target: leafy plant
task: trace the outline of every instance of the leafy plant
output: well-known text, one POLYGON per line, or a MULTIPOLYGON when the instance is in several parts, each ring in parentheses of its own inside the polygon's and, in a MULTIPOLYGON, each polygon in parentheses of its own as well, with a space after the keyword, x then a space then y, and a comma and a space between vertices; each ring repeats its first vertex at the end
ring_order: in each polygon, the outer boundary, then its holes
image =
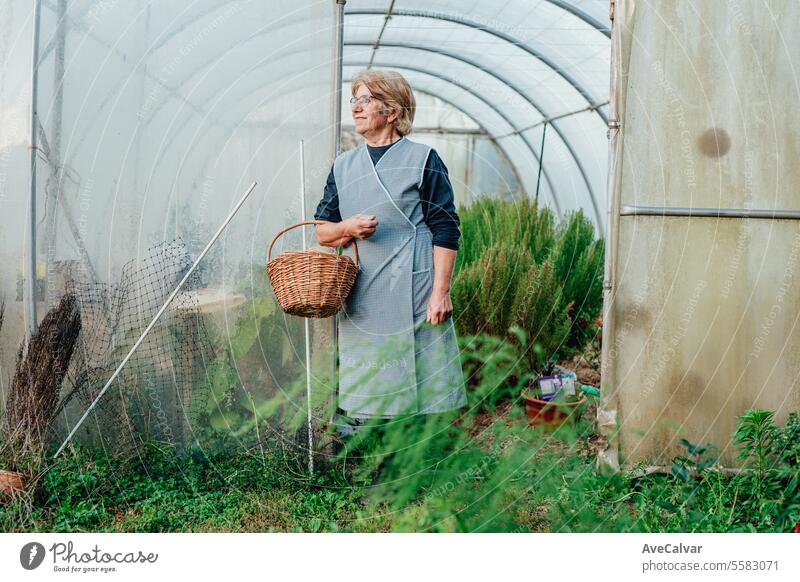
POLYGON ((604 251, 604 244, 602 239, 595 240, 594 227, 580 209, 559 225, 555 235, 555 244, 549 259, 555 271, 555 280, 563 287, 562 300, 566 303, 571 322, 570 332, 566 342, 569 347, 582 348, 594 337, 596 331, 591 324, 600 312, 602 305, 602 282, 604 251))
MULTIPOLYGON (((356 475, 359 484, 368 488, 370 500, 374 506, 384 505, 401 516, 394 524, 394 529, 413 528, 417 531, 469 532, 474 531, 509 531, 515 527, 514 498, 525 494, 528 485, 524 471, 531 461, 530 439, 536 438, 527 426, 521 406, 513 407, 501 415, 496 415, 498 403, 507 396, 506 387, 510 379, 520 383, 526 381, 519 369, 519 345, 491 336, 469 337, 459 337, 468 373, 475 376, 477 385, 472 393, 474 401, 483 404, 465 410, 429 415, 412 415, 381 423, 372 423, 352 437, 342 455, 345 459, 352 447, 361 449, 360 461, 356 475)), ((511 334, 519 334, 518 342, 525 343, 524 332, 514 329, 511 334)))
POLYGON ((536 374, 530 366, 527 351, 529 345, 526 331, 513 325, 509 331, 513 339, 509 341, 485 334, 477 336, 466 336, 460 338, 462 366, 465 375, 474 384, 481 386, 486 398, 480 399, 477 392, 473 393, 473 405, 479 404, 489 413, 493 412, 498 400, 506 396, 518 396, 536 374))
POLYGON ((539 266, 531 266, 527 273, 519 280, 513 310, 513 318, 510 323, 524 329, 530 342, 534 344, 530 360, 533 367, 541 369, 549 363, 554 363, 558 352, 562 347, 569 334, 570 322, 566 307, 563 302, 563 288, 556 282, 554 270, 547 260, 539 266))
POLYGON ((703 521, 706 515, 695 506, 703 485, 704 472, 715 463, 715 458, 709 453, 715 448, 711 444, 702 445, 690 443, 686 438, 679 441, 687 450, 687 455, 680 455, 675 458, 671 468, 671 475, 678 481, 677 495, 680 500, 680 506, 659 498, 657 505, 682 516, 682 528, 688 531, 696 524, 703 521))
POLYGON ((760 495, 762 491, 762 486, 767 469, 774 464, 776 439, 778 438, 778 429, 773 422, 774 412, 765 410, 748 410, 744 415, 737 417, 741 421, 733 435, 734 443, 740 447, 739 459, 744 462, 744 467, 752 470, 756 487, 756 494, 760 495))
POLYGON ((555 280, 555 272, 547 261, 537 267, 530 252, 523 248, 500 246, 488 250, 473 264, 467 267, 457 275, 453 287, 453 302, 458 332, 465 335, 487 334, 511 340, 514 336, 510 330, 513 325, 524 330, 530 341, 538 343, 538 351, 527 350, 528 366, 536 367, 544 364, 560 347, 569 333, 570 322, 562 299, 563 291, 555 280))
POLYGON ((743 493, 742 504, 750 514, 755 527, 788 531, 800 521, 800 475, 797 462, 800 445, 800 424, 796 413, 791 414, 785 428, 774 425, 774 415, 773 411, 753 409, 738 417, 739 421, 736 431, 732 435, 734 442, 739 448, 739 458, 743 463, 745 470, 738 479, 740 489, 743 493))
POLYGON ((503 338, 515 318, 513 309, 518 291, 520 279, 535 265, 528 249, 501 245, 486 250, 477 261, 458 273, 453 284, 453 295, 454 311, 457 315, 456 324, 460 333, 472 335, 485 333, 503 338))
POLYGON ((792 412, 788 415, 786 428, 781 431, 776 441, 776 445, 784 463, 795 468, 800 468, 800 415, 796 412, 792 412))
POLYGON ((461 241, 456 260, 456 271, 477 261, 487 248, 493 248, 497 246, 508 246, 526 249, 537 263, 542 262, 548 255, 554 243, 553 235, 555 222, 552 212, 547 208, 539 209, 533 199, 523 198, 509 202, 485 197, 477 200, 469 206, 458 211, 461 224, 461 241))
POLYGON ((530 358, 531 366, 544 366, 558 350, 565 355, 583 348, 598 335, 594 321, 601 311, 602 295, 603 241, 595 239, 593 226, 581 211, 574 212, 557 225, 548 208, 539 209, 533 201, 523 199, 510 202, 483 198, 461 211, 462 241, 457 258, 452 294, 457 327, 460 333, 472 335, 486 333, 509 339, 509 328, 514 325, 524 328, 532 342, 537 342, 544 354, 530 358))

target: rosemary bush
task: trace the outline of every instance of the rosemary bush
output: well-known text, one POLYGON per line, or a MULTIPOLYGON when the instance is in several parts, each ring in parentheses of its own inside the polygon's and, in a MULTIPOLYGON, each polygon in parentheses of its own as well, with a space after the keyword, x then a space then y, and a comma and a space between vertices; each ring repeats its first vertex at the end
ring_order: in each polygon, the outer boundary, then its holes
POLYGON ((452 293, 457 330, 462 334, 489 334, 510 339, 510 327, 517 326, 525 330, 531 342, 540 347, 528 355, 529 365, 540 368, 558 352, 567 355, 584 347, 598 330, 590 323, 599 315, 602 304, 603 241, 595 238, 593 226, 581 211, 574 212, 557 224, 549 208, 539 209, 532 200, 522 199, 511 202, 483 198, 461 212, 462 240, 457 259, 452 293))

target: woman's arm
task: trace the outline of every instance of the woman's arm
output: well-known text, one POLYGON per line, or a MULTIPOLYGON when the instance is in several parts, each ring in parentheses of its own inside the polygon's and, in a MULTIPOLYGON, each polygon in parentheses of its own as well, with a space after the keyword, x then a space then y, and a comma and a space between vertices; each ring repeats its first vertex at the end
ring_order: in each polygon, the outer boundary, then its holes
POLYGON ((450 296, 452 275, 460 237, 460 221, 455 209, 454 194, 446 166, 435 150, 431 150, 425 167, 420 195, 425 220, 433 235, 434 282, 428 305, 428 314, 427 321, 435 325, 443 322, 451 316, 453 308, 450 296))
POLYGON ((332 247, 347 246, 354 238, 365 239, 373 234, 377 225, 376 216, 362 215, 356 215, 343 221, 339 209, 338 191, 336 186, 333 168, 332 167, 326 182, 322 200, 319 202, 314 216, 315 220, 321 220, 327 222, 316 226, 316 232, 318 244, 332 247))
POLYGON ((447 168, 437 152, 432 149, 429 154, 424 171, 420 194, 421 205, 425 221, 433 235, 433 245, 458 251, 460 235, 460 220, 455 208, 454 193, 447 168))
POLYGON ((428 306, 427 321, 435 325, 444 322, 452 315, 453 308, 450 296, 452 274, 457 252, 443 247, 433 246, 434 270, 434 284, 428 306))
POLYGON ((353 238, 366 239, 374 233, 377 226, 377 221, 375 215, 368 215, 358 214, 340 222, 327 222, 323 224, 316 225, 317 240, 320 245, 333 247, 346 246, 351 242, 353 238))
POLYGON ((342 222, 328 222, 316 225, 316 232, 318 244, 322 246, 336 247, 349 245, 353 237, 346 234, 346 224, 343 220, 342 222))

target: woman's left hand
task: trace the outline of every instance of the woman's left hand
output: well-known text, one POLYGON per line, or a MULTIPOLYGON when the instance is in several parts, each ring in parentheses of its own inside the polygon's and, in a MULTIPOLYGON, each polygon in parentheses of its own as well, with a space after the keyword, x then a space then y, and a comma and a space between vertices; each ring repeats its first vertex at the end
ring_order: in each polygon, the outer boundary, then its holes
POLYGON ((435 325, 443 322, 449 318, 452 314, 453 308, 449 291, 438 290, 434 288, 428 303, 427 316, 426 321, 435 325))

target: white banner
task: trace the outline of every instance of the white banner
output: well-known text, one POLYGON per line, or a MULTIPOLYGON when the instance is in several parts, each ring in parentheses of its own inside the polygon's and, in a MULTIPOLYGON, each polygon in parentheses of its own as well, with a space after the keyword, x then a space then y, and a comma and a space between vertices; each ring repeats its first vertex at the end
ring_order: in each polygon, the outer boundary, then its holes
POLYGON ((800 580, 798 564, 800 536, 789 534, 297 534, 0 534, 0 570, 3 580, 84 579, 129 580, 176 577, 229 582, 236 580, 361 580, 399 581, 444 579, 489 580, 561 580, 613 580, 617 582, 640 579, 703 580, 800 580))

